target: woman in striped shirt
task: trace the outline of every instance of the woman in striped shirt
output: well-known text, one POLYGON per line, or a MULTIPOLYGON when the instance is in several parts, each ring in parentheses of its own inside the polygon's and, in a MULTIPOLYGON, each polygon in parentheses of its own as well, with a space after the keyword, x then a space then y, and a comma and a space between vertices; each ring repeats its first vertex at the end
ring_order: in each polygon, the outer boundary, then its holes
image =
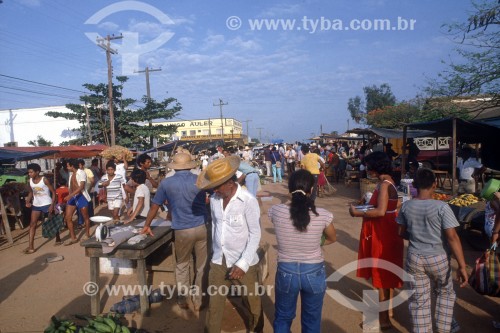
POLYGON ((276 293, 275 308, 274 332, 290 332, 290 328, 295 315, 298 295, 301 294, 301 316, 302 332, 320 332, 323 300, 326 289, 326 276, 321 245, 331 244, 336 241, 336 232, 332 222, 333 214, 323 208, 316 208, 310 197, 312 192, 315 181, 314 177, 308 170, 298 170, 290 176, 288 185, 291 196, 291 202, 286 204, 279 204, 271 207, 268 214, 274 225, 278 244, 278 264, 275 286, 276 293))

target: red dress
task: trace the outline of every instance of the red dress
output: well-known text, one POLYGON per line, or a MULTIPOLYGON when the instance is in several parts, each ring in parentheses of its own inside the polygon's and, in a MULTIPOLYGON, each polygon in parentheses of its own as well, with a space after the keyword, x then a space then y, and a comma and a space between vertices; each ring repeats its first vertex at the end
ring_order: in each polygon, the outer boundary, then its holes
MULTIPOLYGON (((389 199, 387 210, 385 216, 374 218, 363 218, 360 239, 358 255, 358 260, 366 258, 382 259, 390 262, 402 268, 403 266, 403 259, 404 245, 403 240, 398 234, 398 225, 396 221, 398 199, 389 199)), ((384 269, 373 267, 360 268, 358 263, 357 277, 362 277, 367 279, 372 278, 372 283, 375 288, 381 288, 385 289, 392 288, 400 288, 403 284, 400 276, 398 276, 384 269)), ((377 205, 379 186, 377 186, 369 202, 370 205, 377 205)))

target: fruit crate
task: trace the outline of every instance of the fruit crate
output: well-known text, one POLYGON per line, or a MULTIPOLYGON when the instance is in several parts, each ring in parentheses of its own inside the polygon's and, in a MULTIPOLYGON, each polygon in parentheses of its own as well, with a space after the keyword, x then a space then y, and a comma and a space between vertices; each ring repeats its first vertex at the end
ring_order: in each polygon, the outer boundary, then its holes
POLYGON ((468 206, 460 206, 454 205, 449 203, 449 205, 455 215, 457 219, 460 224, 467 224, 470 222, 470 218, 473 212, 480 211, 484 211, 486 206, 486 202, 484 201, 479 201, 476 203, 472 204, 468 206))

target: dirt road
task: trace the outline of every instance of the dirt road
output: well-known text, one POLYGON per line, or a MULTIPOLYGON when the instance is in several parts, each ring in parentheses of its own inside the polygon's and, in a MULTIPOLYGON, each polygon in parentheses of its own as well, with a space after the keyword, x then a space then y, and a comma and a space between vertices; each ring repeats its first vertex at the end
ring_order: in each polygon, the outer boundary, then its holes
MULTIPOLYGON (((14 246, 9 248, 3 243, 0 253, 0 332, 41 332, 47 325, 51 316, 70 317, 75 314, 90 314, 90 298, 83 293, 83 287, 89 278, 89 259, 85 257, 83 248, 78 245, 67 247, 54 247, 53 240, 45 241, 38 230, 35 245, 38 251, 30 256, 20 253, 27 245, 26 229, 21 232, 17 229, 13 234, 18 237, 14 246), (65 260, 47 264, 46 257, 63 255, 65 260)), ((347 204, 360 196, 357 183, 347 187, 342 184, 337 186, 338 192, 332 197, 317 199, 317 205, 333 212, 338 241, 334 244, 325 247, 327 275, 356 260, 361 219, 350 218, 347 204)), ((137 313, 126 316, 130 326, 142 328, 152 332, 202 332, 206 310, 196 314, 191 310, 180 310, 171 299, 152 305, 151 317, 143 317, 137 313)), ((500 322, 500 299, 480 296, 470 288, 461 289, 456 286, 458 300, 454 310, 463 332, 500 332, 492 327, 493 318, 500 322)), ((265 325, 264 332, 272 332, 272 323, 274 315, 274 294, 272 290, 276 265, 276 242, 272 226, 266 214, 270 205, 286 201, 288 197, 285 183, 264 185, 261 195, 274 197, 271 201, 262 201, 262 240, 269 243, 269 275, 264 282, 272 292, 262 297, 264 307, 265 325)), ((358 325, 362 320, 361 312, 346 308, 326 294, 323 310, 322 332, 362 332, 358 325)), ((328 285, 330 289, 338 290, 345 296, 355 300, 363 299, 363 290, 371 290, 370 285, 365 281, 355 277, 355 272, 351 272, 339 281, 328 285)), ((223 332, 245 332, 245 326, 240 314, 242 308, 238 298, 227 300, 223 328, 223 332)), ((395 316, 393 320, 395 328, 388 332, 408 332, 409 324, 407 302, 394 309, 395 316)), ((137 284, 136 275, 110 275, 102 274, 99 283, 101 287, 108 284, 120 285, 137 284)), ((153 286, 164 284, 175 284, 172 273, 155 272, 148 277, 153 286)), ((114 296, 103 295, 100 306, 107 312, 113 304, 121 300, 122 295, 114 296)), ((470 266, 480 254, 463 241, 467 262, 470 266)), ((292 332, 300 332, 300 306, 297 310, 298 316, 293 323, 292 332)), ((68 237, 65 231, 63 239, 68 237)))

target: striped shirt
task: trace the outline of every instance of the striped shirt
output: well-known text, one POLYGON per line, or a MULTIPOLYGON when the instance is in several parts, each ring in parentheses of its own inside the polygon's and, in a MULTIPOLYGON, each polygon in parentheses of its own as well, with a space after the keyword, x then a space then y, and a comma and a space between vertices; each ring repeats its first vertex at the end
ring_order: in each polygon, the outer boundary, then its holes
POLYGON ((430 199, 424 200, 415 199, 404 202, 397 218, 397 223, 406 226, 409 236, 409 241, 408 252, 423 255, 439 255, 448 253, 449 251, 445 246, 445 239, 444 230, 450 228, 454 228, 459 226, 457 219, 448 204, 442 201, 430 199))
POLYGON ((306 231, 300 232, 293 226, 289 210, 289 205, 283 204, 279 204, 271 207, 268 212, 269 217, 273 223, 275 228, 275 232, 278 244, 278 262, 285 262, 318 263, 325 261, 324 259, 320 244, 324 229, 332 223, 333 217, 333 213, 321 208, 317 208, 318 216, 310 212, 311 219, 306 231))
MULTIPOLYGON (((115 174, 109 185, 106 187, 107 197, 108 200, 123 200, 122 187, 123 184, 125 184, 125 179, 119 174, 115 174)), ((101 181, 108 181, 108 176, 106 173, 101 179, 101 181)))

